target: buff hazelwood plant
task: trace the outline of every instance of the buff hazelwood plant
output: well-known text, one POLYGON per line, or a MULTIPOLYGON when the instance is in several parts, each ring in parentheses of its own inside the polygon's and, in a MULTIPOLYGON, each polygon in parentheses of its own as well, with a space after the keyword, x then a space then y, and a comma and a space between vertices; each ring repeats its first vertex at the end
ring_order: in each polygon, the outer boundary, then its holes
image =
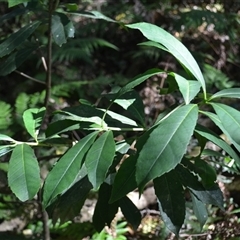
MULTIPOLYGON (((178 235, 185 219, 186 205, 185 195, 187 191, 191 199, 194 213, 202 227, 208 219, 207 205, 211 204, 223 209, 223 195, 217 183, 214 163, 209 164, 206 143, 210 141, 219 146, 232 161, 230 168, 237 173, 240 166, 240 111, 221 102, 225 98, 240 98, 240 88, 229 88, 209 95, 204 78, 198 64, 190 52, 179 40, 163 29, 155 25, 144 22, 129 24, 120 23, 96 11, 86 12, 79 12, 76 4, 65 4, 65 10, 58 11, 58 3, 39 1, 8 0, 10 12, 2 17, 0 21, 8 21, 13 17, 28 15, 29 23, 3 39, 0 45, 1 75, 8 75, 25 62, 29 56, 39 49, 45 47, 47 54, 45 58, 46 69, 45 102, 41 108, 26 109, 22 116, 23 125, 29 137, 27 142, 16 140, 11 136, 0 134, 0 156, 9 155, 7 175, 9 187, 20 201, 25 202, 38 196, 39 203, 46 215, 55 223, 59 220, 62 224, 78 215, 90 191, 98 191, 98 198, 93 217, 93 223, 97 231, 101 231, 106 225, 110 225, 119 208, 133 228, 137 229, 141 221, 141 213, 126 195, 137 188, 141 195, 147 183, 152 182, 158 202, 161 218, 169 230, 178 235), (175 72, 167 72, 161 69, 153 68, 137 76, 122 87, 114 88, 101 96, 108 104, 104 109, 88 102, 54 111, 51 105, 52 49, 53 44, 60 46, 68 43, 68 39, 74 37, 74 24, 69 16, 76 16, 97 19, 113 23, 129 31, 140 31, 147 40, 139 44, 171 54, 180 64, 185 72, 184 77, 175 72), (160 90, 161 94, 176 92, 182 95, 182 102, 162 112, 151 126, 146 125, 143 101, 134 88, 148 79, 163 72, 167 75, 166 82, 168 87, 160 90), (68 147, 55 163, 45 178, 41 177, 39 161, 35 149, 68 147), (203 115, 208 118, 218 127, 228 140, 224 140, 217 134, 198 123, 198 118, 203 115), (197 140, 199 151, 194 157, 187 150, 192 138, 197 140), (36 39, 43 27, 47 28, 47 44, 37 42, 36 39), (65 132, 82 132, 80 140, 75 141, 65 132), (110 109, 116 104, 126 111, 125 116, 110 109), (117 140, 119 135, 125 136, 127 132, 131 132, 131 138, 117 140), (35 17, 41 14, 41 18, 35 17)), ((218 154, 211 150, 211 155, 218 154)))

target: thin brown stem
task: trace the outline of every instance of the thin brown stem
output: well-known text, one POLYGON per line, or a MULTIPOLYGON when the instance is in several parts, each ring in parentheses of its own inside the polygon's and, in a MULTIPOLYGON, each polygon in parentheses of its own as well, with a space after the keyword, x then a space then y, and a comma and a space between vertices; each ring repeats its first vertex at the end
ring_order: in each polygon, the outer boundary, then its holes
POLYGON ((53 10, 52 6, 53 2, 52 0, 49 0, 49 5, 48 28, 48 36, 47 53, 47 66, 46 83, 46 90, 45 101, 44 103, 46 108, 48 107, 49 101, 51 94, 51 86, 52 78, 51 80, 52 74, 52 8, 53 10))

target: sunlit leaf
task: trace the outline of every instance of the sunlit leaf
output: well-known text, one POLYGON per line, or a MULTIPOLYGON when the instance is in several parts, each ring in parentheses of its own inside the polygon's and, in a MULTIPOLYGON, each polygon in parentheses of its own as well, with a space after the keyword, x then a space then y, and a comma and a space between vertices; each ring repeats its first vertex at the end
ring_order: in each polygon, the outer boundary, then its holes
POLYGON ((213 100, 214 99, 223 97, 224 98, 240 98, 240 88, 232 88, 228 89, 225 89, 218 92, 212 95, 209 99, 209 101, 213 100))
POLYGON ((65 153, 59 160, 48 175, 45 181, 43 196, 43 203, 46 208, 54 199, 58 194, 60 194, 69 188, 74 182, 81 168, 84 156, 94 141, 98 133, 99 132, 93 132, 82 139, 65 153))
POLYGON ((12 34, 4 41, 0 44, 0 48, 1 50, 0 54, 0 58, 10 53, 24 42, 36 29, 40 24, 40 22, 38 21, 36 21, 32 23, 27 25, 16 32, 12 34))
POLYGON ((4 146, 0 146, 0 157, 12 151, 14 148, 12 145, 2 145, 4 146))
POLYGON ((40 176, 40 171, 37 159, 36 158, 33 149, 29 146, 25 144, 21 144, 16 146, 13 151, 9 162, 8 175, 8 179, 9 185, 14 194, 22 201, 26 201, 33 198, 39 190, 41 181, 40 176))
POLYGON ((9 8, 20 4, 23 3, 25 3, 31 0, 8 0, 8 6, 9 8))
POLYGON ((201 84, 197 81, 188 80, 179 75, 175 73, 169 73, 174 76, 177 83, 180 91, 183 97, 186 104, 189 104, 199 92, 200 90, 201 84))
POLYGON ((86 167, 88 172, 88 176, 89 180, 92 184, 94 189, 97 190, 101 184, 102 184, 106 177, 107 172, 113 161, 114 156, 115 152, 115 142, 114 140, 112 131, 107 131, 101 135, 91 147, 87 154, 85 162, 86 167))
POLYGON ((39 109, 37 108, 33 108, 26 110, 23 114, 23 119, 25 127, 30 135, 36 140, 37 140, 37 138, 40 126, 41 126, 42 121, 45 114, 45 107, 43 107, 39 109))
POLYGON ((16 141, 12 138, 6 135, 2 134, 0 134, 0 141, 6 141, 13 142, 16 141))
POLYGON ((168 229, 178 235, 185 218, 185 204, 184 193, 182 185, 179 179, 178 173, 173 170, 167 173, 166 173, 160 177, 154 179, 154 186, 155 192, 159 202, 159 208, 162 218, 168 229))
POLYGON ((224 128, 229 134, 234 141, 239 145, 240 145, 240 112, 237 110, 231 107, 224 104, 216 103, 211 103, 224 128))
MULTIPOLYGON (((206 93, 206 87, 204 79, 200 69, 197 63, 189 51, 182 43, 169 33, 163 29, 155 25, 148 23, 141 22, 143 23, 138 23, 126 25, 127 27, 140 30, 142 33, 148 40, 153 41, 159 43, 165 47, 168 51, 170 53, 182 64, 184 68, 200 82, 203 89, 204 93, 206 93)), ((159 48, 163 49, 162 47, 159 48)))
POLYGON ((195 131, 196 132, 200 135, 204 137, 212 142, 221 148, 225 151, 235 160, 238 165, 239 167, 240 165, 240 159, 239 157, 234 150, 230 147, 228 143, 227 143, 217 135, 209 129, 204 127, 200 125, 197 125, 195 131))
POLYGON ((136 179, 140 189, 142 190, 146 183, 155 178, 158 177, 171 170, 180 162, 186 150, 195 127, 198 115, 198 110, 197 105, 190 104, 181 107, 176 110, 170 115, 159 123, 156 127, 152 128, 149 132, 146 132, 139 140, 140 144, 144 143, 143 147, 139 150, 139 144, 137 141, 136 147, 139 152, 137 163, 136 179))

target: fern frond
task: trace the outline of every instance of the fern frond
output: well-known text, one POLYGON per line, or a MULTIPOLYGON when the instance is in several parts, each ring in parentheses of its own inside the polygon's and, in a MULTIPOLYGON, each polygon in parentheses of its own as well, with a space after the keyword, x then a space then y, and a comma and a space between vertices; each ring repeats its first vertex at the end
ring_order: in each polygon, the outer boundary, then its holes
POLYGON ((92 63, 91 57, 94 51, 102 47, 106 47, 111 48, 115 50, 119 49, 114 45, 110 43, 109 42, 99 38, 85 38, 83 39, 73 39, 69 40, 68 44, 64 45, 56 51, 54 52, 53 57, 53 61, 60 61, 60 62, 64 61, 68 61, 81 60, 88 63, 92 63))
POLYGON ((11 105, 2 101, 0 101, 0 130, 4 130, 8 129, 8 128, 12 123, 12 110, 11 105))

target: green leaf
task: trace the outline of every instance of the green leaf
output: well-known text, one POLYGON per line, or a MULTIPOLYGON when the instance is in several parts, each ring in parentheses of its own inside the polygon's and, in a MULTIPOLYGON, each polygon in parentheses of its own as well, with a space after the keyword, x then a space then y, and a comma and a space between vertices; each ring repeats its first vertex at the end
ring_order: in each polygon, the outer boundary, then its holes
POLYGON ((200 223, 202 229, 203 226, 206 222, 208 218, 208 214, 205 204, 203 203, 199 200, 198 200, 196 196, 190 192, 191 197, 193 205, 193 210, 195 215, 200 223))
POLYGON ((203 184, 205 188, 209 188, 214 184, 215 184, 217 176, 216 173, 215 169, 210 165, 208 163, 201 159, 195 159, 194 162, 196 164, 194 164, 196 168, 195 168, 197 173, 198 173, 201 178, 203 184))
POLYGON ((160 122, 157 126, 151 129, 143 135, 140 139, 140 143, 145 142, 142 148, 139 150, 139 145, 137 141, 136 147, 139 152, 137 163, 136 179, 140 189, 143 189, 146 183, 155 178, 158 177, 171 170, 180 162, 186 150, 195 127, 198 115, 198 110, 197 105, 190 104, 181 107, 176 110, 166 118, 160 122))
POLYGON ((188 80, 179 75, 175 73, 170 73, 170 75, 174 76, 177 83, 180 91, 183 97, 186 104, 189 104, 199 92, 200 90, 201 85, 198 81, 194 81, 188 80))
POLYGON ((41 126, 42 121, 45 114, 45 107, 43 107, 39 109, 37 108, 33 108, 26 110, 23 114, 23 119, 25 127, 30 135, 37 141, 37 138, 40 126, 41 126))
POLYGON ((88 176, 89 180, 92 184, 94 189, 95 189, 96 191, 106 178, 107 172, 113 161, 114 156, 115 152, 115 143, 112 131, 107 131, 101 135, 91 147, 87 154, 85 162, 86 167, 88 172, 88 176))
POLYGON ((165 51, 167 51, 169 50, 162 45, 156 42, 152 41, 146 41, 148 42, 144 42, 137 44, 140 46, 146 46, 155 47, 161 49, 165 51))
POLYGON ((103 183, 100 188, 99 191, 98 196, 98 200, 95 209, 93 217, 93 224, 98 232, 100 232, 105 226, 106 223, 109 227, 118 210, 119 204, 118 206, 118 202, 117 202, 110 204, 108 203, 109 201, 110 196, 112 187, 109 185, 105 183, 103 183))
POLYGON ((224 104, 216 103, 211 103, 224 128, 229 134, 234 141, 239 145, 240 145, 240 112, 237 110, 231 107, 224 104))
POLYGON ((230 147, 228 143, 227 143, 217 135, 213 132, 207 128, 198 124, 195 129, 195 132, 209 140, 221 148, 225 151, 235 160, 238 165, 239 167, 240 165, 240 159, 239 157, 234 150, 230 147))
MULTIPOLYGON (((204 94, 206 94, 206 87, 204 79, 200 69, 197 63, 191 54, 188 50, 182 43, 169 33, 163 29, 155 25, 148 23, 147 23, 141 22, 143 23, 138 23, 126 25, 127 27, 140 30, 142 33, 148 40, 153 41, 159 43, 165 47, 183 66, 184 68, 200 82, 203 89, 204 94)), ((159 48, 163 49, 162 47, 159 48)))
MULTIPOLYGON (((114 120, 114 122, 118 121, 119 122, 124 126, 124 125, 133 126, 137 127, 138 126, 136 122, 133 120, 129 118, 115 112, 108 110, 104 109, 100 109, 100 110, 105 112, 106 110, 106 114, 108 118, 106 118, 106 121, 110 119, 113 120, 114 120)), ((120 128, 122 127, 120 126, 119 126, 120 128)))
POLYGON ((27 25, 16 32, 12 34, 4 41, 0 44, 0 48, 1 50, 0 54, 0 58, 10 53, 24 42, 36 29, 40 24, 42 22, 36 21, 32 23, 28 25, 27 25))
POLYGON ((55 13, 60 17, 61 21, 61 22, 63 25, 66 38, 72 38, 74 37, 75 29, 75 28, 72 21, 68 18, 66 14, 61 13, 57 12, 59 13, 55 13))
POLYGON ((21 49, 11 54, 1 63, 0 68, 0 76, 5 76, 14 71, 24 62, 25 62, 30 55, 39 47, 37 46, 26 46, 26 48, 21 49))
POLYGON ((0 141, 5 141, 14 142, 16 141, 12 138, 6 135, 2 134, 0 134, 0 141))
POLYGON ((111 196, 110 203, 112 203, 117 200, 118 200, 123 197, 130 192, 137 188, 137 185, 135 177, 136 169, 136 157, 132 156, 131 156, 124 160, 125 161, 121 164, 120 168, 117 173, 114 180, 113 188, 111 196))
POLYGON ((33 149, 29 146, 25 144, 21 144, 16 146, 13 151, 9 162, 8 175, 8 179, 9 185, 14 194, 22 201, 26 201, 33 198, 37 193, 40 187, 41 180, 40 177, 40 171, 37 159, 36 158, 33 149))
POLYGON ((60 159, 48 175, 45 181, 44 189, 43 194, 43 203, 46 208, 54 199, 58 195, 62 193, 66 190, 72 185, 78 174, 81 168, 84 157, 87 152, 97 136, 98 132, 93 132, 82 139, 65 153, 60 159))
POLYGON ((223 197, 222 193, 217 184, 214 183, 210 188, 204 188, 204 187, 198 180, 197 176, 193 175, 193 173, 189 171, 193 171, 195 170, 195 166, 189 161, 187 160, 183 162, 184 166, 179 164, 176 168, 176 172, 177 171, 180 177, 180 180, 184 186, 188 188, 202 203, 215 205, 223 209, 223 197))
POLYGON ((12 145, 2 145, 4 146, 0 146, 0 157, 12 151, 14 148, 12 145))
MULTIPOLYGON (((216 125, 217 126, 219 127, 226 136, 228 140, 229 141, 234 145, 236 149, 240 152, 240 145, 235 142, 232 138, 229 133, 224 127, 218 116, 216 114, 209 112, 201 111, 201 113, 202 113, 209 117, 216 125)), ((237 157, 236 159, 238 159, 237 157)))
POLYGON ((169 230, 178 235, 185 218, 185 202, 184 193, 181 182, 179 181, 179 177, 178 173, 174 170, 171 171, 153 180, 155 192, 159 202, 159 209, 163 220, 169 230))
POLYGON ((7 13, 0 17, 0 24, 1 26, 4 22, 13 18, 17 18, 15 17, 25 14, 29 12, 29 9, 25 8, 13 8, 11 12, 7 13))
POLYGON ((127 196, 126 196, 119 200, 119 205, 124 216, 128 222, 129 223, 130 223, 134 230, 138 230, 137 229, 141 222, 141 218, 142 218, 140 213, 138 209, 133 203, 127 196))
POLYGON ((56 15, 53 15, 52 18, 52 35, 55 42, 55 43, 61 47, 62 45, 63 44, 67 42, 66 39, 64 28, 63 24, 62 24, 60 16, 56 15))
POLYGON ((71 131, 75 130, 80 128, 80 125, 78 121, 75 121, 66 119, 64 120, 56 121, 50 124, 46 130, 46 137, 48 138, 50 137, 64 132, 71 131))
POLYGON ((214 99, 223 97, 226 98, 240 98, 240 88, 232 88, 228 89, 225 89, 218 92, 212 95, 209 99, 209 101, 213 100, 214 99))
POLYGON ((132 117, 133 117, 140 122, 143 127, 145 124, 145 119, 144 106, 142 100, 139 95, 136 91, 132 90, 124 94, 118 98, 114 100, 114 102, 122 107, 130 113, 132 117))
POLYGON ((137 76, 138 77, 136 77, 129 83, 119 90, 118 94, 117 95, 118 97, 131 90, 135 87, 137 86, 149 78, 157 74, 165 72, 163 70, 157 69, 151 69, 142 74, 137 76))
POLYGON ((72 219, 78 215, 79 215, 81 209, 86 199, 89 192, 92 188, 92 186, 87 177, 88 176, 85 176, 77 182, 69 189, 55 202, 47 208, 47 210, 49 214, 53 221, 53 222, 57 222, 60 218, 60 222, 64 222, 72 220, 72 219))
POLYGON ((31 0, 8 0, 8 6, 9 8, 20 4, 23 3, 25 3, 31 0))

